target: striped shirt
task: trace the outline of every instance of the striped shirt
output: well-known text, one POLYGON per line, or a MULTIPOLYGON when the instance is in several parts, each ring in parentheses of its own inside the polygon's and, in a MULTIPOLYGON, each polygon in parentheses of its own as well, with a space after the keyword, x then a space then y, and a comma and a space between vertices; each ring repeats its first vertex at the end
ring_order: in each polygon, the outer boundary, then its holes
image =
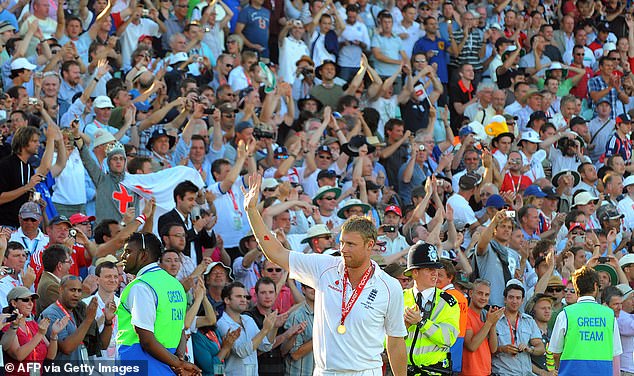
MULTIPOLYGON (((290 351, 291 354, 297 351, 301 345, 311 340, 313 335, 313 330, 314 312, 305 301, 304 303, 289 316, 285 324, 284 329, 287 330, 291 327, 299 323, 304 322, 306 323, 306 328, 302 334, 296 336, 294 345, 290 351)), ((289 354, 286 358, 286 376, 312 376, 314 368, 314 359, 312 350, 298 360, 293 360, 289 354)))
MULTIPOLYGON (((484 41, 482 33, 479 30, 475 29, 470 32, 470 34, 465 38, 467 38, 463 48, 460 52, 458 57, 458 61, 459 65, 463 65, 468 64, 472 65, 475 71, 483 70, 483 67, 480 56, 480 51, 483 45, 484 41)), ((461 37, 460 40, 456 39, 456 42, 460 44, 462 41, 463 37, 461 37)), ((455 37, 457 34, 455 32, 455 37)))

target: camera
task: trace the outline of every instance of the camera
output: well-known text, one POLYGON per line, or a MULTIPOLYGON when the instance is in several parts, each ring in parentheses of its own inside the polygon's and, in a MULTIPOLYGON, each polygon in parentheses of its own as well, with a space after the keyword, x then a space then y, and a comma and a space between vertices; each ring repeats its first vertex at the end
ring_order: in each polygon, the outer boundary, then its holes
POLYGON ((205 27, 204 30, 205 33, 207 33, 211 31, 211 29, 209 27, 205 27))
POLYGON ((69 233, 70 237, 76 238, 77 232, 77 230, 73 228, 69 230, 69 233))
POLYGON ((253 136, 257 139, 274 139, 274 133, 270 131, 261 129, 260 127, 256 127, 253 132, 253 136))
POLYGON ((29 97, 28 100, 28 104, 31 105, 37 105, 38 101, 38 99, 37 98, 29 97))
POLYGON ((508 210, 505 212, 506 216, 506 217, 511 218, 515 218, 516 216, 516 212, 513 210, 508 210))
POLYGON ((16 320, 18 316, 18 314, 16 313, 14 313, 10 315, 6 320, 7 324, 9 322, 12 322, 16 320))
POLYGON ((392 233, 396 232, 396 227, 392 225, 385 225, 381 226, 384 232, 388 232, 392 233))
POLYGON ((423 145, 419 145, 419 151, 425 151, 425 146, 423 145))
POLYGON ((598 260, 599 263, 604 264, 609 263, 610 260, 609 257, 599 257, 598 260))
POLYGON ((197 205, 193 207, 191 211, 191 217, 196 221, 201 218, 201 210, 200 206, 197 206, 197 205))
POLYGON ((196 58, 196 62, 201 63, 202 63, 204 62, 204 58, 200 56, 196 58))
POLYGON ((4 275, 8 275, 16 273, 14 268, 4 267, 1 273, 0 274, 4 275))
POLYGON ((301 71, 301 73, 305 76, 312 75, 314 74, 314 70, 309 68, 303 68, 301 71))
POLYGON ((142 11, 142 15, 143 17, 147 17, 149 14, 149 10, 147 9, 143 9, 142 11))

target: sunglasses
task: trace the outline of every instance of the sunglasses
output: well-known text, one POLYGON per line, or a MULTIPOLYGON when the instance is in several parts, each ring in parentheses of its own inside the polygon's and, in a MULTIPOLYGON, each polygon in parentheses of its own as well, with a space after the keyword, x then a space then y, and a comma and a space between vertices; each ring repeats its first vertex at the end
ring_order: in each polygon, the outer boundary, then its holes
POLYGON ((32 297, 27 297, 29 298, 18 298, 16 299, 22 302, 27 303, 34 301, 32 297))
POLYGON ((322 199, 331 201, 337 199, 334 197, 322 197, 322 199))
POLYGON ((331 156, 325 155, 318 155, 318 158, 321 159, 331 160, 332 158, 331 156))
POLYGON ((223 113, 222 116, 228 118, 233 118, 235 117, 233 113, 223 113))
POLYGON ((283 269, 281 268, 267 268, 266 271, 270 273, 275 272, 279 273, 282 272, 283 269))
POLYGON ((287 155, 278 155, 274 157, 275 159, 282 160, 288 159, 290 157, 287 155))
POLYGON ((415 60, 415 63, 425 63, 428 61, 426 60, 415 60))
POLYGON ((569 288, 571 289, 565 289, 563 290, 567 293, 575 293, 575 292, 574 288, 569 288))

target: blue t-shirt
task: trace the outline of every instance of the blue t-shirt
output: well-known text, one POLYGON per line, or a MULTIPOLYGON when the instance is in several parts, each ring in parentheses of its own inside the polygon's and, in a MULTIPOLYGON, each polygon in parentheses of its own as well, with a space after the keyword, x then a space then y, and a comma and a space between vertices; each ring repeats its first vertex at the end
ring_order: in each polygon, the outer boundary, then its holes
POLYGON ((424 53, 428 51, 434 51, 435 56, 430 59, 428 63, 430 64, 437 63, 438 68, 437 73, 439 78, 442 83, 447 84, 448 82, 448 71, 447 66, 450 58, 448 50, 450 43, 441 38, 437 38, 433 41, 426 36, 424 36, 417 41, 413 47, 412 56, 417 53, 424 53))
POLYGON ((240 11, 238 18, 238 23, 241 23, 245 25, 242 33, 251 43, 260 45, 265 48, 260 53, 260 57, 269 57, 268 45, 270 18, 270 12, 268 9, 264 8, 257 9, 249 5, 240 11))

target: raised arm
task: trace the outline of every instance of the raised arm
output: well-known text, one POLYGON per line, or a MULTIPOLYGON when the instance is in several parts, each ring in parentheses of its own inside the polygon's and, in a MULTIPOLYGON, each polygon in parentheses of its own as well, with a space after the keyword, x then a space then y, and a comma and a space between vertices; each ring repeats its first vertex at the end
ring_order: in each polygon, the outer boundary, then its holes
POLYGON ((265 225, 263 220, 257 208, 257 204, 259 199, 262 176, 258 174, 249 176, 249 186, 248 190, 243 190, 245 200, 244 205, 251 228, 260 247, 267 258, 287 270, 289 270, 289 257, 290 251, 283 246, 280 242, 265 225))

